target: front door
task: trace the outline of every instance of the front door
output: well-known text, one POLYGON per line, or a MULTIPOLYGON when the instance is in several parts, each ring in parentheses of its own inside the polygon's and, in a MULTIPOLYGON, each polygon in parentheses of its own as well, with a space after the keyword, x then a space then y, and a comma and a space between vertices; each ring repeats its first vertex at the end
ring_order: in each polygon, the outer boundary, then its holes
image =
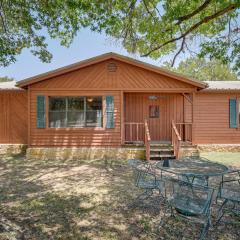
POLYGON ((147 102, 145 112, 146 110, 146 114, 148 121, 149 129, 152 142, 153 141, 166 141, 168 140, 167 131, 167 110, 166 112, 167 106, 167 102, 168 102, 166 97, 158 95, 148 95, 146 101, 147 102))

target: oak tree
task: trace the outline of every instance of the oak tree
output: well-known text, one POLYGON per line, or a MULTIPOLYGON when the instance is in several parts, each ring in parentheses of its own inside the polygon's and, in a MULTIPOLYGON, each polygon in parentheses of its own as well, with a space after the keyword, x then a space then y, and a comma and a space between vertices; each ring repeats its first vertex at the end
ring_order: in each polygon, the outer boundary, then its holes
POLYGON ((49 62, 52 56, 47 47, 46 37, 48 34, 51 38, 58 39, 63 46, 69 46, 79 30, 86 27, 96 32, 103 32, 109 36, 117 40, 130 52, 135 52, 143 56, 147 56, 156 59, 168 54, 173 54, 172 65, 174 63, 178 55, 185 51, 195 51, 201 57, 207 56, 211 58, 216 58, 225 63, 231 63, 236 70, 240 65, 239 51, 240 47, 239 36, 240 32, 239 19, 239 12, 240 0, 143 0, 51 0, 0 0, 0 64, 5 66, 15 61, 17 56, 25 48, 30 48, 33 54, 37 56, 44 62, 49 62))
POLYGON ((205 59, 200 59, 197 57, 191 57, 180 62, 177 67, 173 67, 172 68, 171 63, 165 63, 164 67, 172 71, 174 71, 188 76, 195 79, 205 81, 215 81, 213 80, 222 81, 231 81, 238 80, 238 77, 236 73, 230 68, 229 64, 224 64, 220 61, 216 59, 207 60, 205 59))

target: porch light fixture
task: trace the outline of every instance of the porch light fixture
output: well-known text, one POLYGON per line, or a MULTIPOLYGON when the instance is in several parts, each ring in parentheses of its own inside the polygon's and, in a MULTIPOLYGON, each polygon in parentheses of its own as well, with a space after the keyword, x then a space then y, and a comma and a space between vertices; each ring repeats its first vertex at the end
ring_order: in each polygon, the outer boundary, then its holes
POLYGON ((88 97, 90 98, 87 98, 88 103, 89 102, 93 102, 93 98, 92 97, 88 97))
POLYGON ((152 95, 148 97, 150 101, 151 100, 157 100, 158 98, 158 96, 152 95))

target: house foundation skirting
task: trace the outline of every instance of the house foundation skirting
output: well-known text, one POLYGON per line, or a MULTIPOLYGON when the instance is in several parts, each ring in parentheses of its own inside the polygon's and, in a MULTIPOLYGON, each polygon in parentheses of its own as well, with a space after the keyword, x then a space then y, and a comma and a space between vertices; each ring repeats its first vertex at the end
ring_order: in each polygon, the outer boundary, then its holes
MULTIPOLYGON (((0 154, 25 154, 26 152, 26 157, 30 159, 49 160, 53 159, 66 160, 64 159, 92 160, 96 159, 123 160, 134 158, 145 159, 145 147, 120 147, 116 148, 110 147, 81 147, 77 148, 55 147, 27 148, 27 144, 0 144, 0 154)), ((181 148, 181 156, 198 156, 199 152, 240 152, 240 144, 202 144, 197 146, 197 150, 193 148, 181 148)))
POLYGON ((27 145, 25 144, 0 144, 0 154, 24 154, 26 153, 27 145))
POLYGON ((56 148, 28 148, 26 156, 28 159, 51 160, 52 159, 64 160, 68 159, 85 160, 96 160, 100 159, 111 160, 124 160, 134 158, 145 159, 145 149, 143 148, 102 148, 87 147, 75 148, 64 148, 60 147, 56 148))
POLYGON ((240 144, 199 144, 198 146, 198 150, 201 152, 240 152, 240 144))

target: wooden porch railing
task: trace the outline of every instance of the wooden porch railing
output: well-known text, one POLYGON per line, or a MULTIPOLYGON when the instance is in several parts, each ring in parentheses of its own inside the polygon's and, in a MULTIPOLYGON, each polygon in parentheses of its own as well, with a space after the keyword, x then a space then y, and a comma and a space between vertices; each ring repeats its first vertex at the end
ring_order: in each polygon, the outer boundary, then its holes
POLYGON ((174 153, 174 154, 176 157, 176 159, 179 159, 180 155, 180 150, 181 142, 182 140, 180 135, 177 129, 175 122, 172 119, 172 142, 174 153))
POLYGON ((177 129, 182 141, 185 142, 192 143, 192 123, 175 123, 177 129))
MULTIPOLYGON (((137 143, 142 144, 144 143, 146 151, 146 160, 149 161, 150 159, 150 148, 151 138, 149 129, 148 122, 146 119, 143 124, 143 122, 126 122, 124 123, 125 129, 125 143, 137 143)), ((173 119, 172 121, 172 142, 174 153, 175 157, 176 155, 176 159, 180 159, 180 151, 181 143, 183 142, 187 142, 191 143, 192 141, 192 123, 175 123, 173 119)))
POLYGON ((151 140, 150 133, 147 120, 146 119, 144 124, 145 126, 145 140, 146 156, 146 160, 149 161, 150 159, 150 144, 151 140))
POLYGON ((124 125, 125 125, 124 130, 125 128, 125 142, 133 143, 140 142, 144 142, 144 134, 145 130, 144 127, 145 127, 143 122, 125 122, 124 125))

